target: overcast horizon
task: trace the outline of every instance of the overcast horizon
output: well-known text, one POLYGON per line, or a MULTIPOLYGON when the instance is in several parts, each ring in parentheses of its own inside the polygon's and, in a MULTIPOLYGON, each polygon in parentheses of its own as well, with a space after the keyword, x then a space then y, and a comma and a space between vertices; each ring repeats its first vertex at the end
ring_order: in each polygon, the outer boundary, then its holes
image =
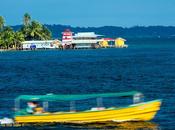
POLYGON ((42 23, 51 25, 55 24, 66 25, 74 27, 91 27, 114 26, 126 27, 141 26, 175 26, 175 17, 171 17, 175 14, 175 7, 174 9, 175 1, 173 0, 166 1, 164 0, 143 0, 145 1, 135 0, 132 1, 128 0, 83 0, 85 1, 77 0, 72 1, 70 0, 41 0, 33 1, 35 0, 26 1, 12 0, 14 1, 8 0, 2 0, 1 3, 0 13, 5 19, 7 25, 21 25, 23 16, 25 13, 29 13, 34 21, 36 20, 42 23))

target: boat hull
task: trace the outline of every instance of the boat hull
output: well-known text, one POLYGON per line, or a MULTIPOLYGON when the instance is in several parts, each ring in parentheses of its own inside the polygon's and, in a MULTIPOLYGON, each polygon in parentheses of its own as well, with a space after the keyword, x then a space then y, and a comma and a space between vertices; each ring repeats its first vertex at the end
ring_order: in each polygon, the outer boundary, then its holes
POLYGON ((160 100, 154 100, 154 101, 137 104, 128 106, 128 107, 119 108, 111 109, 107 109, 99 111, 87 111, 79 112, 65 113, 67 112, 61 113, 47 113, 40 115, 19 115, 15 117, 15 122, 18 123, 49 123, 55 122, 64 123, 85 123, 100 122, 113 121, 117 122, 130 121, 148 121, 152 119, 153 119, 157 112, 160 108, 161 102, 160 100))

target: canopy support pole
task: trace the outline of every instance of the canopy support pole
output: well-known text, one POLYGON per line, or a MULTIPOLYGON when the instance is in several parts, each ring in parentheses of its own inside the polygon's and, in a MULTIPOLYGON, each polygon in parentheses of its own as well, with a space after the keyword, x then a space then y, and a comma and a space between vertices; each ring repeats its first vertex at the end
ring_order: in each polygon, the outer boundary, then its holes
POLYGON ((71 101, 70 104, 70 112, 75 112, 76 111, 75 102, 76 101, 71 101))
POLYGON ((49 103, 47 102, 43 102, 43 105, 44 111, 48 111, 49 103))
POLYGON ((96 99, 97 101, 97 107, 103 107, 103 98, 100 97, 96 99))
POLYGON ((19 111, 20 109, 20 101, 21 100, 17 99, 15 101, 15 111, 19 111))

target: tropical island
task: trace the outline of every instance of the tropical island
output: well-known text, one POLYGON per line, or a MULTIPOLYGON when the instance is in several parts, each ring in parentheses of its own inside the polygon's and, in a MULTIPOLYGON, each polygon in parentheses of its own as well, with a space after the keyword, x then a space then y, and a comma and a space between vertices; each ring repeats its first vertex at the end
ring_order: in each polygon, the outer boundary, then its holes
POLYGON ((30 15, 27 13, 25 13, 23 19, 23 24, 19 29, 15 31, 11 26, 5 26, 5 20, 2 15, 1 17, 0 15, 0 49, 7 50, 17 50, 21 49, 22 45, 20 44, 24 41, 29 40, 47 40, 51 39, 52 36, 51 33, 48 28, 39 22, 35 20, 32 20, 30 15))
POLYGON ((5 26, 5 20, 1 15, 0 18, 0 49, 3 50, 26 50, 47 49, 76 49, 105 48, 117 47, 120 48, 125 48, 128 46, 123 43, 127 40, 120 38, 113 38, 115 39, 109 38, 104 38, 103 35, 96 34, 95 32, 81 32, 75 33, 73 32, 69 29, 63 29, 65 30, 61 33, 60 31, 60 34, 62 34, 62 41, 59 40, 55 38, 52 38, 52 34, 51 32, 46 26, 35 20, 32 20, 30 15, 26 12, 23 17, 23 25, 19 27, 21 28, 15 29, 14 28, 9 26, 5 26))
MULTIPOLYGON (((114 42, 116 38, 116 36, 123 37, 124 39, 120 39, 123 47, 125 39, 140 39, 146 38, 148 39, 152 38, 157 39, 165 38, 174 39, 175 37, 175 27, 171 26, 149 26, 145 27, 145 26, 123 27, 112 26, 96 27, 75 27, 64 25, 52 25, 42 24, 39 22, 31 18, 30 14, 26 13, 25 13, 23 17, 23 25, 9 26, 5 26, 5 20, 2 15, 1 17, 0 15, 0 49, 3 50, 19 50, 23 49, 23 43, 25 43, 25 41, 30 41, 26 43, 34 44, 32 42, 32 41, 36 41, 41 43, 46 42, 48 42, 52 47, 52 43, 57 42, 61 43, 61 36, 62 38, 62 42, 64 36, 62 35, 65 30, 68 29, 75 33, 75 34, 82 35, 91 35, 91 37, 85 37, 87 38, 94 39, 99 34, 106 37, 107 38, 103 38, 104 42, 100 43, 99 46, 94 45, 92 46, 96 48, 103 47, 107 48, 108 47, 114 46, 114 42), (85 33, 83 34, 78 32, 94 32, 92 33, 85 33)), ((73 44, 70 46, 66 46, 65 48, 73 48, 76 46, 73 44)), ((58 48, 64 48, 63 46, 58 45, 58 48)))

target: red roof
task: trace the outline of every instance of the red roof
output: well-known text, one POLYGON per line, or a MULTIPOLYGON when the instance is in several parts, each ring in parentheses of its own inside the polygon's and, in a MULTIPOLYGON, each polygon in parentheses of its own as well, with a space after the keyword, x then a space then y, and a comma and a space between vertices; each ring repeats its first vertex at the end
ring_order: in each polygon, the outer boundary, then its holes
POLYGON ((109 41, 114 41, 114 39, 110 38, 103 38, 104 40, 109 41))

